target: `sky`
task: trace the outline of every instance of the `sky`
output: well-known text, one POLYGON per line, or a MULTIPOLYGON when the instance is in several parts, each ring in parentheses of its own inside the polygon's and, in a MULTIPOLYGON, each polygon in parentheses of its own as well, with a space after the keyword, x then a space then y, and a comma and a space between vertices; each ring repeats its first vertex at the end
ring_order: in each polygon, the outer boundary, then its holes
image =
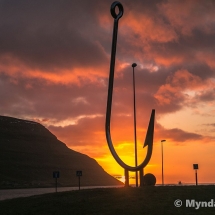
MULTIPOLYGON (((164 161, 164 183, 195 183, 195 173, 193 169, 193 163, 199 163, 198 173, 199 183, 215 183, 215 133, 215 23, 215 2, 211 0, 144 0, 123 0, 124 14, 119 21, 113 101, 111 124, 111 134, 115 149, 125 163, 134 166, 134 135, 133 112, 132 63, 138 63, 135 69, 136 91, 138 164, 142 162, 146 156, 147 147, 143 149, 143 145, 152 108, 156 110, 154 141, 152 158, 143 172, 155 174, 157 183, 161 183, 161 139, 167 140, 163 143, 164 161)), ((109 151, 105 135, 105 120, 113 23, 113 19, 110 13, 110 7, 113 1, 85 0, 45 0, 30 1, 26 0, 0 0, 0 115, 15 117, 39 122, 47 128, 70 148, 93 158, 111 175, 123 175, 124 171, 116 162, 109 151)))

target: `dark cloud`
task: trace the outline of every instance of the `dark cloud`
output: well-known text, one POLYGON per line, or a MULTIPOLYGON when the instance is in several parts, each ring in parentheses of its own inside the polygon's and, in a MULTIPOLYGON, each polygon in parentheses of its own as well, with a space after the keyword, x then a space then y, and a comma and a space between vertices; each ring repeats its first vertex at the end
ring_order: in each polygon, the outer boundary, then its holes
POLYGON ((212 101, 214 101, 215 95, 215 89, 211 89, 209 90, 200 92, 200 93, 196 95, 196 99, 199 101, 207 102, 212 101))
MULTIPOLYGON (((94 0, 90 2, 86 1, 38 1, 33 3, 28 1, 23 1, 19 2, 11 0, 9 1, 1 1, 0 22, 0 42, 1 48, 0 52, 1 60, 1 64, 5 61, 4 57, 8 55, 26 65, 31 69, 40 69, 53 73, 59 70, 66 69, 73 69, 77 67, 85 68, 90 67, 97 68, 110 63, 107 57, 110 53, 111 33, 113 20, 109 13, 110 5, 112 1, 101 2, 94 0), (107 23, 100 17, 109 17, 107 23), (105 27, 108 22, 108 31, 105 27)), ((205 30, 205 25, 199 25, 195 22, 191 23, 195 19, 199 19, 194 9, 201 11, 201 18, 206 12, 206 8, 210 9, 210 14, 213 6, 212 2, 204 4, 199 1, 191 7, 189 3, 177 1, 173 3, 170 1, 137 1, 133 3, 126 1, 123 4, 125 8, 125 14, 120 21, 118 47, 117 57, 122 61, 128 61, 133 57, 142 63, 162 65, 172 65, 178 63, 185 66, 193 62, 194 66, 199 60, 198 53, 207 55, 211 55, 215 45, 214 38, 213 24, 207 26, 208 31, 205 30), (192 34, 187 35, 180 31, 182 23, 178 10, 182 10, 184 7, 191 13, 187 14, 186 26, 190 26, 192 34), (176 14, 169 12, 170 7, 172 11, 176 11, 176 14), (140 18, 140 22, 134 24, 134 20, 139 21, 140 18), (178 7, 178 9, 171 7, 178 7)), ((204 74, 212 75, 213 72, 204 67, 204 74)), ((215 22, 212 17, 210 23, 215 22)), ((14 63, 12 59, 8 64, 14 63)), ((204 59, 202 59, 202 64, 205 64, 204 59)))
POLYGON ((198 62, 192 63, 187 62, 187 64, 183 65, 181 65, 181 68, 186 69, 191 73, 200 77, 203 81, 211 77, 214 77, 214 73, 215 71, 205 63, 198 62))
POLYGON ((189 143, 189 141, 194 141, 201 140, 205 137, 201 135, 200 134, 191 132, 187 132, 181 129, 175 128, 171 129, 167 129, 163 127, 159 124, 156 124, 156 129, 157 127, 156 134, 156 138, 159 137, 157 141, 159 141, 159 138, 163 136, 163 138, 173 141, 173 142, 178 144, 186 142, 189 143))
POLYGON ((61 1, 38 1, 34 2, 24 1, 19 2, 10 0, 12 1, 2 1, 0 12, 0 28, 1 32, 0 37, 0 44, 1 48, 0 52, 0 56, 9 55, 32 68, 43 69, 54 72, 56 68, 60 69, 69 68, 73 68, 76 66, 96 66, 107 63, 107 59, 98 42, 96 42, 97 34, 99 29, 96 17, 94 4, 97 4, 97 0, 90 3, 86 1, 61 1))
POLYGON ((215 123, 209 123, 205 124, 202 125, 206 126, 210 126, 215 127, 215 123))
POLYGON ((28 116, 28 117, 32 116, 45 118, 49 118, 57 120, 64 120, 68 118, 74 118, 81 115, 102 114, 105 107, 106 96, 106 92, 104 86, 89 84, 84 85, 80 87, 76 85, 57 85, 45 82, 44 80, 20 78, 17 80, 1 74, 0 88, 2 89, 0 93, 1 100, 4 105, 1 105, 1 113, 8 115, 13 115, 17 114, 21 117, 28 116))
POLYGON ((184 131, 180 129, 174 128, 175 129, 170 129, 165 132, 165 136, 166 136, 176 142, 183 142, 193 140, 199 140, 203 138, 203 136, 198 134, 184 131))

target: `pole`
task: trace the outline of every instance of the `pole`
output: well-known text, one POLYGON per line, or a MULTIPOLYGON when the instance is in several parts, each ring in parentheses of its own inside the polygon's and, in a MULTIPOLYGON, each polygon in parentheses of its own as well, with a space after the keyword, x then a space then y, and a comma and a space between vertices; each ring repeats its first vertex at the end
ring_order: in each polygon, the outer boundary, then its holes
POLYGON ((164 181, 163 168, 163 142, 161 140, 161 145, 162 159, 162 185, 164 185, 164 181))
POLYGON ((78 176, 79 180, 79 191, 80 189, 80 176, 78 176))
POLYGON ((162 162, 162 185, 164 185, 164 177, 163 164, 163 142, 167 141, 165 140, 161 140, 161 148, 162 162))
POLYGON ((56 194, 57 192, 57 177, 55 178, 56 180, 56 194))
POLYGON ((129 187, 129 171, 126 169, 124 169, 125 175, 125 187, 129 187))
POLYGON ((197 170, 196 168, 195 174, 196 182, 196 187, 198 184, 197 171, 197 170))
POLYGON ((144 185, 144 168, 140 169, 139 173, 140 181, 140 187, 143 187, 144 185))
MULTIPOLYGON (((138 65, 135 63, 132 64, 133 70, 133 91, 134 97, 133 95, 134 101, 134 133, 135 149, 135 165, 137 168, 137 142, 136 127, 136 104, 135 89, 135 80, 134 67, 135 67, 138 65)), ((136 171, 136 187, 138 187, 138 171, 136 171)))

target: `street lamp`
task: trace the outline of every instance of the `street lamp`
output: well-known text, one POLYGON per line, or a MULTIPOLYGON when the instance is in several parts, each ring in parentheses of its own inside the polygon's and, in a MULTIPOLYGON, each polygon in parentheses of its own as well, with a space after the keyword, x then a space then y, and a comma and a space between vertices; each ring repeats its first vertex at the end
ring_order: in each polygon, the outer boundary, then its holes
MULTIPOLYGON (((137 166, 137 142, 136 127, 136 108, 135 93, 135 78, 134 71, 134 67, 135 67, 138 65, 135 63, 132 64, 133 70, 133 91, 134 97, 133 95, 134 101, 134 134, 135 150, 135 166, 137 166)), ((138 187, 138 171, 136 171, 136 187, 138 187)))
POLYGON ((163 168, 163 142, 167 141, 165 140, 161 140, 161 147, 162 161, 162 185, 164 185, 164 181, 163 168))

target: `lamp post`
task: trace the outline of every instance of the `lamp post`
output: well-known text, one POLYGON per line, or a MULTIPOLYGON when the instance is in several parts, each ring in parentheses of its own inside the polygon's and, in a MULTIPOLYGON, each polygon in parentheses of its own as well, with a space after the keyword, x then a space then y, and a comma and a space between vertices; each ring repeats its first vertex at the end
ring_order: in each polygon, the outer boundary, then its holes
MULTIPOLYGON (((135 67, 138 65, 135 63, 132 64, 133 70, 133 91, 134 97, 133 95, 134 101, 134 134, 135 150, 135 166, 137 166, 137 142, 136 127, 136 107, 135 92, 135 78, 134 71, 134 67, 135 67)), ((136 171, 136 187, 138 187, 138 171, 136 171)))
POLYGON ((199 169, 198 164, 193 164, 193 168, 195 171, 195 177, 196 181, 196 185, 197 187, 198 183, 197 170, 199 169))
POLYGON ((162 185, 164 185, 164 180, 163 167, 163 142, 167 141, 165 140, 161 140, 161 147, 162 161, 162 185))

